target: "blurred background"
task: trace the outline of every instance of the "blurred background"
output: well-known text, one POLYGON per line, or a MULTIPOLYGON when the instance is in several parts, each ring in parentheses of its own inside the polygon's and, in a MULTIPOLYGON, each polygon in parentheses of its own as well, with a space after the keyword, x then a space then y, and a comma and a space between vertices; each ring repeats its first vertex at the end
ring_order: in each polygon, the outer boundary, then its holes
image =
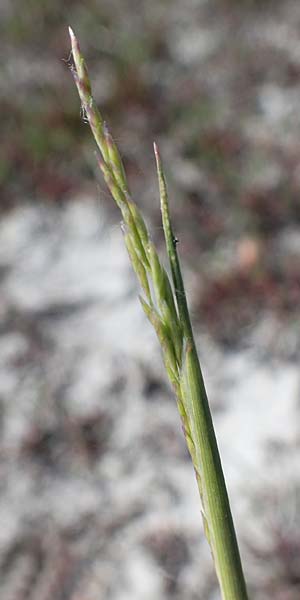
POLYGON ((168 179, 172 213, 202 362, 251 595, 255 600, 300 600, 300 375, 300 3, 294 0, 172 0, 89 0, 85 3, 74 0, 0 0, 0 93, 1 119, 0 176, 1 217, 0 226, 1 329, 0 344, 0 523, 1 600, 220 600, 220 596, 202 526, 197 489, 174 400, 163 371, 158 344, 138 305, 136 284, 123 245, 118 213, 96 168, 94 145, 88 126, 83 122, 77 93, 68 67, 69 49, 67 27, 70 23, 78 36, 90 69, 96 99, 122 151, 134 198, 145 213, 156 243, 163 249, 152 141, 159 143, 168 179))

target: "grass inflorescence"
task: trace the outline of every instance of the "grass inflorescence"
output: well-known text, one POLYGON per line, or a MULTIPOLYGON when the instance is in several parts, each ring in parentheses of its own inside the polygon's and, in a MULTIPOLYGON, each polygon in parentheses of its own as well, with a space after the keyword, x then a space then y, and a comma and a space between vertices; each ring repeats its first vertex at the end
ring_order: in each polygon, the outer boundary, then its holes
POLYGON ((162 220, 171 273, 171 280, 161 262, 142 215, 131 197, 120 153, 114 140, 95 103, 87 68, 76 37, 70 28, 70 35, 74 64, 71 68, 80 98, 83 112, 90 126, 98 148, 98 163, 110 192, 122 214, 122 226, 125 242, 130 259, 143 293, 140 299, 143 310, 155 330, 161 346, 163 358, 167 374, 175 393, 186 439, 195 470, 202 503, 202 510, 205 532, 210 544, 223 600, 247 600, 247 594, 231 512, 217 444, 204 383, 196 349, 177 251, 177 241, 173 233, 170 219, 167 188, 160 155, 156 143, 154 147, 159 185, 162 220))

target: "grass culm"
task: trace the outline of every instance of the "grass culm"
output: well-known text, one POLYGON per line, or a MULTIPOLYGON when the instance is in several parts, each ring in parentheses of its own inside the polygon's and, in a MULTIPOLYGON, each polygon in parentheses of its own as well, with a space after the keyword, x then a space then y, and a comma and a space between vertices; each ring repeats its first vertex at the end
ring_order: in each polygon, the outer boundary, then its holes
POLYGON ((208 401, 195 343, 177 251, 177 241, 173 233, 170 218, 167 188, 161 159, 157 145, 154 145, 160 195, 161 213, 171 277, 169 277, 161 262, 142 215, 131 197, 123 164, 116 144, 95 103, 87 68, 74 32, 69 29, 74 64, 71 69, 80 98, 82 110, 89 124, 97 145, 98 163, 107 186, 122 215, 122 228, 128 253, 142 291, 140 298, 141 305, 148 319, 155 330, 161 347, 166 373, 174 390, 187 444, 195 470, 201 499, 204 528, 211 550, 223 600, 247 600, 247 593, 231 511, 208 401))

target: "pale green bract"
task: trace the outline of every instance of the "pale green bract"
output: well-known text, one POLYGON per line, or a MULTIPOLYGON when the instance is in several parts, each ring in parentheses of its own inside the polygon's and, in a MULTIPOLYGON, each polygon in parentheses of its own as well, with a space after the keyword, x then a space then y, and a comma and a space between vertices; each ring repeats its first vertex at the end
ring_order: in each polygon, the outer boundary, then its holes
POLYGON ((211 548, 223 600, 247 600, 247 594, 227 492, 205 388, 194 340, 176 246, 176 239, 173 234, 170 218, 166 183, 158 148, 154 145, 159 185, 162 220, 172 279, 172 284, 167 273, 161 263, 140 211, 131 198, 125 172, 119 151, 94 101, 87 68, 74 32, 69 28, 74 64, 71 68, 80 98, 83 111, 89 123, 99 151, 98 162, 109 190, 121 212, 123 221, 122 227, 128 254, 144 295, 140 299, 143 310, 155 330, 161 346, 166 371, 176 396, 187 444, 194 466, 202 503, 202 510, 205 532, 211 548))

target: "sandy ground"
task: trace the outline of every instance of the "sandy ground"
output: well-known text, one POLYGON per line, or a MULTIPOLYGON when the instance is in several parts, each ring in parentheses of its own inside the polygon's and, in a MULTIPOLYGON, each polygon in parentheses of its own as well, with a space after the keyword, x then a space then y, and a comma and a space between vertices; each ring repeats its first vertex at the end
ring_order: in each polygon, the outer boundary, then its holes
MULTIPOLYGON (((2 283, 2 317, 0 394, 2 403, 1 470, 2 474, 0 551, 4 585, 1 592, 3 600, 23 598, 117 599, 177 598, 217 598, 208 549, 203 538, 199 503, 193 471, 186 450, 175 403, 162 370, 157 342, 138 304, 135 284, 124 248, 120 229, 108 223, 98 203, 83 198, 67 205, 64 209, 50 209, 42 205, 17 209, 2 220, 0 231, 2 283)), ((276 360, 266 363, 253 351, 223 353, 205 334, 199 337, 199 344, 233 508, 250 578, 254 580, 259 567, 249 549, 249 541, 258 551, 268 549, 278 518, 268 497, 281 497, 287 487, 291 490, 288 503, 279 510, 291 512, 292 524, 296 518, 292 508, 299 471, 299 421, 299 372, 297 366, 276 360)))

